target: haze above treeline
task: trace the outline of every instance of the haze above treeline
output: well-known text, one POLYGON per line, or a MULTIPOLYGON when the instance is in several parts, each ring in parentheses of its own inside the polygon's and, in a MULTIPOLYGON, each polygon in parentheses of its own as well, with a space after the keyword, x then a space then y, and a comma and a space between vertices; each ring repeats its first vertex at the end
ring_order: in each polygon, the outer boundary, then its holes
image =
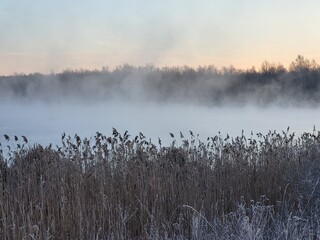
POLYGON ((137 67, 126 64, 111 70, 104 66, 101 70, 88 70, 84 69, 76 70, 66 70, 60 73, 42 74, 38 73, 28 74, 20 74, 0 77, 0 100, 64 102, 64 101, 110 101, 114 100, 144 102, 197 104, 218 106, 228 104, 239 105, 250 104, 264 106, 275 104, 282 105, 305 106, 303 105, 317 106, 320 102, 320 65, 315 62, 300 55, 286 68, 281 64, 270 63, 266 61, 261 64, 261 68, 257 71, 254 67, 245 70, 237 69, 232 66, 219 68, 212 66, 200 66, 196 68, 185 66, 165 67, 159 68, 152 65, 137 67))

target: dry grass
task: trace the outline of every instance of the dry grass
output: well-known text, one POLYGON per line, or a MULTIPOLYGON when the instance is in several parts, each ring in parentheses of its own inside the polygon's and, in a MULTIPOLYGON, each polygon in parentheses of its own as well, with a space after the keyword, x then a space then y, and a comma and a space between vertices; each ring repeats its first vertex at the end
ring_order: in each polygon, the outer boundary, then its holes
POLYGON ((183 143, 180 147, 173 144, 169 147, 160 146, 147 141, 143 134, 131 139, 127 133, 121 135, 115 129, 112 137, 106 137, 99 133, 92 139, 80 139, 79 135, 73 138, 63 135, 61 147, 54 148, 38 146, 28 147, 26 138, 21 140, 17 138, 3 140, 11 147, 9 153, 0 154, 0 236, 4 239, 318 239, 320 227, 319 220, 320 139, 320 133, 304 134, 298 138, 288 132, 276 133, 271 131, 265 136, 259 134, 248 139, 244 135, 233 139, 222 139, 219 135, 204 142, 198 140, 191 134, 187 140, 181 135, 183 143))

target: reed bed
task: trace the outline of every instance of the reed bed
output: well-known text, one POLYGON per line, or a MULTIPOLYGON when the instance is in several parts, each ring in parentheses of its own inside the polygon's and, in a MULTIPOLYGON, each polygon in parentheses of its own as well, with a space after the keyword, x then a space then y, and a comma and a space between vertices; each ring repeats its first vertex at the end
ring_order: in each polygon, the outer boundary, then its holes
POLYGON ((177 146, 174 135, 170 146, 162 146, 160 138, 158 143, 151 142, 141 133, 133 138, 126 132, 122 135, 114 128, 112 136, 108 137, 98 132, 91 139, 62 135, 62 144, 57 147, 36 145, 30 146, 26 137, 7 136, 3 139, 0 157, 0 235, 2 239, 318 239, 320 235, 320 210, 319 206, 320 184, 320 132, 306 133, 297 137, 288 131, 252 135, 248 137, 242 135, 235 138, 216 136, 201 142, 191 131, 188 137, 180 136, 182 144, 177 146))

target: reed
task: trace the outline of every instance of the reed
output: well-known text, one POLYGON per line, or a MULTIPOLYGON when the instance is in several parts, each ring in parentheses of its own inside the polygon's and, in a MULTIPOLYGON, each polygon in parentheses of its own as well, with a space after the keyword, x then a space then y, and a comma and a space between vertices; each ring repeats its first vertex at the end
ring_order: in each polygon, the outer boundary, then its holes
POLYGON ((180 134, 182 145, 173 144, 169 146, 149 142, 142 133, 135 137, 130 137, 127 131, 122 135, 114 128, 112 136, 108 137, 98 132, 91 139, 62 135, 62 144, 53 149, 52 145, 45 147, 40 145, 30 146, 26 137, 13 137, 5 135, 2 142, 3 151, 0 155, 0 236, 4 239, 315 239, 320 237, 319 213, 320 145, 320 132, 305 133, 297 138, 288 130, 281 133, 271 132, 265 135, 259 134, 248 137, 242 135, 235 138, 216 136, 200 142, 191 131, 189 139, 180 134))

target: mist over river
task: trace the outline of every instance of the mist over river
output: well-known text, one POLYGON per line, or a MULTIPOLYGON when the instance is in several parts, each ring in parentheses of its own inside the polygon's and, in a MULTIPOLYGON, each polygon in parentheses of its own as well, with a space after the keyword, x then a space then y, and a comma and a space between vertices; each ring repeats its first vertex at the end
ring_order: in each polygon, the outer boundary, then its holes
POLYGON ((173 141, 169 134, 173 132, 179 144, 180 131, 188 138, 190 130, 199 135, 199 139, 203 140, 221 133, 222 137, 228 134, 233 137, 241 135, 243 129, 245 135, 249 137, 252 133, 266 133, 270 130, 280 131, 285 130, 290 126, 290 132, 294 132, 298 135, 304 132, 312 132, 314 125, 317 130, 320 124, 320 109, 312 107, 299 108, 295 107, 263 107, 249 106, 237 107, 233 106, 215 107, 208 107, 196 105, 177 104, 133 103, 114 101, 105 102, 77 103, 73 102, 61 103, 36 103, 8 102, 0 104, 0 127, 1 141, 5 140, 2 134, 22 136, 27 136, 31 144, 38 143, 44 145, 51 143, 59 146, 62 133, 73 136, 77 133, 81 137, 92 137, 97 131, 109 137, 112 133, 112 128, 116 128, 121 134, 128 130, 132 138, 141 132, 149 139, 156 143, 159 137, 164 144, 169 144, 173 141))

